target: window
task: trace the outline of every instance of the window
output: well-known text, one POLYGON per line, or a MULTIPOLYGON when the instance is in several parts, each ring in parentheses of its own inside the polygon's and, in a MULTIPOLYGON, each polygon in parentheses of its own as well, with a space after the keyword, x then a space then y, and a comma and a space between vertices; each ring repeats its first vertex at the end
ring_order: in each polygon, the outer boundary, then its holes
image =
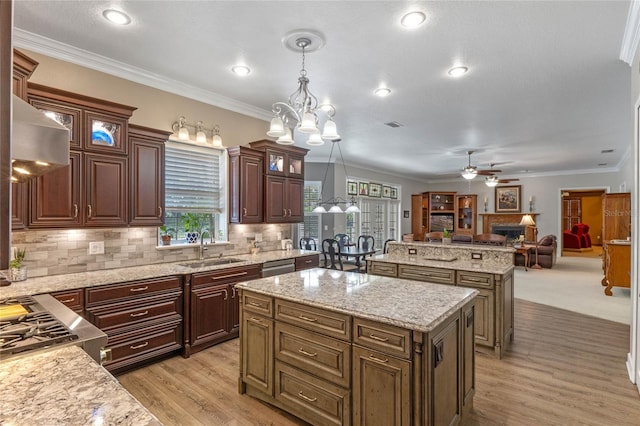
POLYGON ((399 226, 399 219, 400 201, 396 199, 389 199, 360 196, 356 196, 361 213, 356 213, 346 214, 346 233, 349 237, 351 241, 357 241, 358 235, 370 235, 374 237, 376 249, 381 249, 386 239, 391 239, 398 240, 400 236, 398 232, 399 226))
POLYGON ((173 141, 168 141, 165 147, 165 225, 167 232, 171 234, 175 242, 179 244, 186 242, 186 233, 185 224, 193 218, 198 224, 196 231, 208 231, 212 239, 221 240, 226 239, 226 219, 224 206, 225 192, 222 186, 222 176, 224 176, 225 162, 224 152, 221 150, 173 141))
POLYGON ((303 223, 298 224, 298 238, 307 237, 313 238, 316 242, 316 246, 320 247, 321 226, 322 226, 321 214, 312 212, 321 196, 320 192, 321 188, 321 182, 317 181, 305 181, 303 200, 304 204, 304 219, 303 223))

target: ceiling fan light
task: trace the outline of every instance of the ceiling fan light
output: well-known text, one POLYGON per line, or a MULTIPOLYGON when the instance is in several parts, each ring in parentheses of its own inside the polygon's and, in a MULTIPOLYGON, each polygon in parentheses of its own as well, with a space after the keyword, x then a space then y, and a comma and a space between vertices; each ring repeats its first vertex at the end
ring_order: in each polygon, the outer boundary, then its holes
POLYGON ((326 139, 331 140, 337 139, 340 137, 337 132, 337 127, 334 121, 330 119, 328 119, 325 123, 323 130, 322 136, 322 139, 326 139))
POLYGON ((461 175, 464 179, 470 180, 474 179, 477 175, 477 171, 475 168, 467 167, 463 169, 461 175))
POLYGON ((281 118, 277 116, 275 116, 271 121, 269 130, 267 133, 268 136, 273 137, 279 137, 284 136, 286 132, 284 126, 283 122, 281 118))
POLYGON ((495 176, 490 176, 485 178, 485 182, 486 186, 491 187, 496 187, 499 182, 498 183, 498 178, 495 176))
POLYGON ((279 137, 276 141, 276 143, 283 145, 293 145, 294 143, 291 132, 291 129, 287 128, 286 129, 283 135, 279 137))
POLYGON ((316 125, 316 117, 311 111, 305 111, 300 122, 298 130, 303 133, 314 133, 318 132, 316 125))

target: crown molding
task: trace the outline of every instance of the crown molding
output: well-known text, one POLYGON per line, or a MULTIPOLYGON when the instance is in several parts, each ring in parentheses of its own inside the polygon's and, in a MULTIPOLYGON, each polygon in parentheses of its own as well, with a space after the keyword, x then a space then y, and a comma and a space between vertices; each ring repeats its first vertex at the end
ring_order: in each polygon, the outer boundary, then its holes
POLYGON ((184 97, 255 118, 267 121, 271 120, 273 114, 269 111, 233 99, 213 92, 209 91, 136 67, 84 50, 14 27, 14 46, 26 49, 54 58, 98 71, 184 97))
POLYGON ((620 59, 625 62, 630 66, 632 66, 640 40, 640 1, 632 1, 630 5, 620 53, 620 59))

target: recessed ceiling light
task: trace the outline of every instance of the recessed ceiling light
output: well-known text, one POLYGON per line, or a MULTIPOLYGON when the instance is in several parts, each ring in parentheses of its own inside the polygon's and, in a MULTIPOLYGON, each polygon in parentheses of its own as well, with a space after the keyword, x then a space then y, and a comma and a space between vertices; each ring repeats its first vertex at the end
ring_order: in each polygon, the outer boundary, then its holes
POLYGON ((103 16, 110 22, 114 24, 121 25, 126 25, 131 22, 131 18, 125 13, 121 11, 114 9, 108 9, 103 11, 103 16))
POLYGON ((388 96, 391 92, 390 88, 382 87, 377 89, 374 92, 374 94, 380 97, 384 97, 388 96))
POLYGON ((599 163, 596 165, 601 166, 605 166, 608 164, 606 163, 599 163))
POLYGON ((601 150, 602 155, 603 154, 608 153, 610 153, 614 152, 614 149, 604 149, 606 150, 601 150))
POLYGON ((249 67, 241 65, 237 65, 232 67, 232 72, 239 76, 245 76, 249 75, 251 71, 249 67))
POLYGON ((426 21, 426 15, 423 13, 418 11, 414 11, 406 14, 402 17, 400 22, 404 27, 409 28, 415 28, 419 26, 426 21))
POLYGON ((467 73, 468 72, 468 68, 464 66, 458 66, 452 68, 448 70, 448 74, 453 77, 459 77, 467 73))

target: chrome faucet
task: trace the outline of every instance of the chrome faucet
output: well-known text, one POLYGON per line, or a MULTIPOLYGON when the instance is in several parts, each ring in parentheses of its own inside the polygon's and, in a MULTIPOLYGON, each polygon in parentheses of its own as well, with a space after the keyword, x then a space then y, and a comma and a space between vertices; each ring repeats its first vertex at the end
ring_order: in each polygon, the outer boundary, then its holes
MULTIPOLYGON (((199 260, 203 260, 204 258, 204 251, 209 249, 205 247, 204 246, 204 237, 205 231, 204 230, 201 234, 200 238, 199 255, 199 260)), ((207 231, 205 232, 207 233, 209 232, 207 231)))

